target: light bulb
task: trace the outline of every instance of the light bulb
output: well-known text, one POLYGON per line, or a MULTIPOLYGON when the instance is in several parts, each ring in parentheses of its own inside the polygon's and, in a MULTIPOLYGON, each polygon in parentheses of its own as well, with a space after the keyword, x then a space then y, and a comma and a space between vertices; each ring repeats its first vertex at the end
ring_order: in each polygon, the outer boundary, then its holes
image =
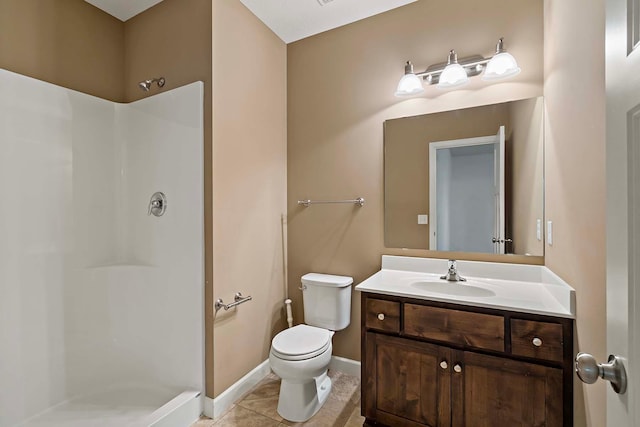
POLYGON ((439 76, 439 81, 436 87, 443 89, 457 87, 461 86, 469 82, 468 76, 465 70, 457 61, 457 55, 453 49, 449 52, 448 64, 439 76))
POLYGON ((501 52, 503 53, 496 54, 487 64, 485 72, 482 77, 483 80, 492 80, 511 77, 519 74, 521 70, 518 65, 514 57, 510 54, 506 52, 501 52))
POLYGON ((405 74, 401 79, 397 87, 395 94, 395 96, 399 97, 416 95, 425 92, 419 77, 414 74, 405 74))
POLYGON ((413 66, 409 60, 405 66, 405 73, 398 84, 395 94, 395 96, 399 97, 403 97, 416 95, 424 92, 424 88, 422 82, 420 78, 414 74, 413 70, 413 66))
POLYGON ((493 80, 506 78, 514 76, 520 73, 521 69, 519 68, 515 58, 504 49, 503 39, 500 37, 496 49, 496 53, 486 65, 486 69, 482 77, 483 80, 493 80))

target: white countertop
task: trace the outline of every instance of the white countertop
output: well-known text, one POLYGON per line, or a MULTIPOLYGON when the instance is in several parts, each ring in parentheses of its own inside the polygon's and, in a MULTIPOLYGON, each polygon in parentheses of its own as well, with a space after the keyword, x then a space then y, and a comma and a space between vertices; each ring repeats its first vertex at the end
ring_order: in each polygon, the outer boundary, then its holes
POLYGON ((573 288, 544 266, 538 266, 482 262, 458 261, 457 268, 460 275, 468 280, 464 282, 448 282, 439 278, 447 272, 447 260, 439 259, 390 256, 384 255, 382 259, 382 269, 356 286, 356 290, 365 292, 460 304, 464 305, 570 318, 575 318, 575 292, 573 288))

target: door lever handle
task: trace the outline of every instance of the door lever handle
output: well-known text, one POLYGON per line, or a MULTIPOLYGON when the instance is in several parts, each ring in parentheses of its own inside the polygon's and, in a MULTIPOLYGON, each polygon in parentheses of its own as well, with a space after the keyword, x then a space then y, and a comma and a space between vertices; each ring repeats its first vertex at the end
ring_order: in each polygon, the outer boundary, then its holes
POLYGON ((595 383, 600 378, 610 381, 612 387, 615 392, 619 394, 625 394, 627 387, 627 377, 625 368, 620 356, 610 355, 608 359, 608 363, 597 363, 596 359, 591 354, 583 353, 578 353, 575 362, 575 370, 580 380, 588 384, 595 383))

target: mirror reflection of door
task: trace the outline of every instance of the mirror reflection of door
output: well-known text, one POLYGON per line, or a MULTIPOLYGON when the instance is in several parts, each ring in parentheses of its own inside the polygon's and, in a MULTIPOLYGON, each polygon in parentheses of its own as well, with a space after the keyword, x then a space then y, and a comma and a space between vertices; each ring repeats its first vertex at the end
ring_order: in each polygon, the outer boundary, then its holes
POLYGON ((472 252, 505 253, 505 126, 500 126, 496 135, 472 138, 433 142, 429 144, 429 207, 430 217, 429 238, 431 250, 472 252))

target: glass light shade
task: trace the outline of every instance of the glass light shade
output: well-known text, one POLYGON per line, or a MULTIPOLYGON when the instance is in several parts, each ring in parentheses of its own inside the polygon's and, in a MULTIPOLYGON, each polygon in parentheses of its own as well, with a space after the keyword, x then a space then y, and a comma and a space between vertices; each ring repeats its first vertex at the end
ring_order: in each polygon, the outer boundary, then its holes
POLYGON ((415 95, 420 94, 424 92, 424 88, 421 81, 419 77, 412 73, 404 74, 397 87, 395 94, 395 96, 399 97, 403 97, 415 95))
POLYGON ((514 57, 510 54, 506 52, 501 52, 493 56, 486 66, 486 69, 482 77, 483 80, 493 80, 506 78, 514 76, 520 73, 521 70, 518 65, 514 57))
POLYGON ((456 63, 451 63, 447 65, 440 75, 438 84, 437 85, 438 88, 449 88, 458 87, 463 85, 469 82, 469 79, 465 70, 460 64, 456 63))

